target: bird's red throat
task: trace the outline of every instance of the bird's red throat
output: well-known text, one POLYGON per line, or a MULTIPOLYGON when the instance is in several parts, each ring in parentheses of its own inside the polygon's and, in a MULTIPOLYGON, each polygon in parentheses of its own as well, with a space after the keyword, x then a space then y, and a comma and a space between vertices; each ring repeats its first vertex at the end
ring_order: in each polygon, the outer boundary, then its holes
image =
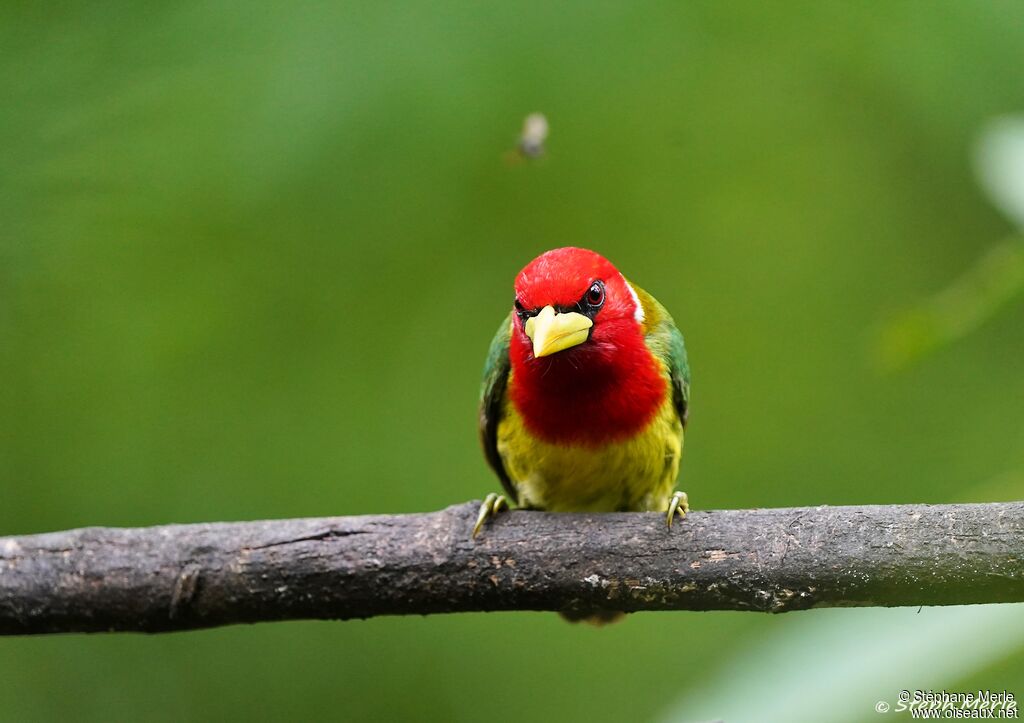
POLYGON ((639 325, 631 319, 624 319, 619 323, 602 327, 600 337, 548 357, 534 358, 531 347, 522 335, 513 330, 510 349, 512 371, 509 382, 509 397, 530 432, 546 442, 587 446, 596 446, 633 437, 649 424, 665 400, 668 386, 662 369, 645 344, 639 325))

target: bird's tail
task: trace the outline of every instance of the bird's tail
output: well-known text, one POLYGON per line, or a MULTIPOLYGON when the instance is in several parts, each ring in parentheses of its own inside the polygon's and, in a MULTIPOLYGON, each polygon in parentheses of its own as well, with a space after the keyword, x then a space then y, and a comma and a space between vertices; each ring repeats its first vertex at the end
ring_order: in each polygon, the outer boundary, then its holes
POLYGON ((574 623, 582 622, 596 627, 600 627, 617 622, 624 618, 626 613, 619 611, 575 612, 577 611, 563 611, 558 614, 569 622, 574 623))

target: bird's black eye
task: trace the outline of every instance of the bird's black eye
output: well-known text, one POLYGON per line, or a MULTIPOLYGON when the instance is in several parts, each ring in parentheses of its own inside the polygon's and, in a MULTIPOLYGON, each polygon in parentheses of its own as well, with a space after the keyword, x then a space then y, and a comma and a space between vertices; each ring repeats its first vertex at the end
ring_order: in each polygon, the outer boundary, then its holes
POLYGON ((534 316, 538 313, 537 310, 531 310, 526 308, 517 297, 514 302, 515 313, 524 327, 527 320, 532 316, 534 316))
POLYGON ((605 298, 605 289, 604 284, 600 281, 595 281, 584 296, 584 300, 586 304, 592 307, 599 307, 603 305, 605 298))

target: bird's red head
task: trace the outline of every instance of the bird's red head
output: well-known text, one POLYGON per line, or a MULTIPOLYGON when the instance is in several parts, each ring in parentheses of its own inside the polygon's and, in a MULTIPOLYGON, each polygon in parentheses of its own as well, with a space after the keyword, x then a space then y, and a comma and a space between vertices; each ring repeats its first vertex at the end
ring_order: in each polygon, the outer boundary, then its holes
POLYGON ((510 347, 513 381, 510 396, 532 431, 552 441, 578 441, 598 443, 630 434, 648 421, 666 393, 666 383, 657 363, 644 342, 644 309, 636 292, 609 260, 590 250, 568 247, 546 252, 529 263, 515 279, 516 296, 510 347))
MULTIPOLYGON (((533 260, 520 272, 515 282, 516 310, 522 333, 530 335, 536 356, 546 356, 572 347, 561 347, 562 341, 544 349, 531 329, 525 328, 530 317, 540 315, 548 306, 557 314, 577 314, 584 319, 573 319, 578 326, 587 326, 586 340, 594 347, 609 343, 635 341, 643 315, 637 295, 612 263, 596 252, 581 248, 565 247, 546 252, 533 260)), ((563 331, 562 326, 571 328, 572 324, 563 324, 555 332, 563 331)))

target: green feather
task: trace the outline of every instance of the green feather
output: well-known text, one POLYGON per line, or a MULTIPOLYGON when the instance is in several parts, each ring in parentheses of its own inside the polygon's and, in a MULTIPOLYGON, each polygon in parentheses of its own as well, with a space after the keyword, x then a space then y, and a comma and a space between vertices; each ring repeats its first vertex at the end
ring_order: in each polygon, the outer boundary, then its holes
POLYGON ((652 354, 663 362, 668 369, 673 393, 673 403, 684 427, 687 419, 690 391, 690 371, 683 336, 669 313, 653 296, 634 285, 633 287, 639 297, 644 313, 645 342, 652 354))
POLYGON ((486 459, 499 478, 503 487, 511 499, 518 502, 518 494, 505 468, 497 449, 497 429, 505 410, 505 395, 511 363, 509 353, 512 313, 503 320, 491 342, 484 369, 481 391, 479 418, 479 431, 486 459))

